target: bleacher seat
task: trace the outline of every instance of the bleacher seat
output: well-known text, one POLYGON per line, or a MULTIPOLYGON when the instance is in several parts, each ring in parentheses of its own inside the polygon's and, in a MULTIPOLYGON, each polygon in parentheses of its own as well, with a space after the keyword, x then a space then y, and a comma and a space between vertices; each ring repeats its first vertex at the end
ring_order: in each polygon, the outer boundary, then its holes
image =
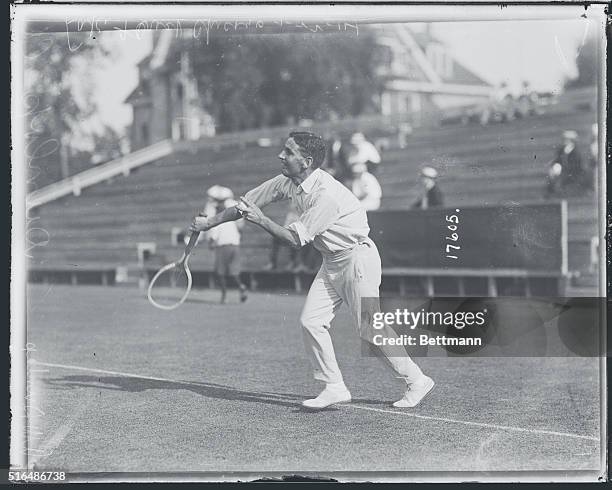
MULTIPOLYGON (((156 242, 159 256, 171 259, 180 256, 181 249, 170 241, 172 227, 188 226, 192 216, 204 206, 206 189, 215 184, 231 187, 237 195, 279 172, 278 147, 235 146, 201 148, 195 142, 184 150, 141 167, 127 176, 118 176, 107 182, 83 189, 80 196, 67 196, 33 209, 31 215, 40 218, 34 225, 49 232, 49 243, 31 248, 30 269, 63 269, 80 266, 107 268, 121 266, 132 268, 138 263, 136 244, 140 242, 156 242)), ((576 130, 586 151, 591 124, 597 119, 595 111, 575 110, 576 100, 566 103, 566 108, 555 106, 547 114, 485 127, 471 125, 417 128, 409 138, 405 149, 393 146, 385 150, 379 176, 383 190, 382 209, 405 209, 417 198, 415 185, 420 167, 425 164, 438 168, 446 203, 453 206, 497 204, 507 202, 536 202, 542 200, 547 162, 551 159, 562 131, 569 128, 576 130)), ((598 231, 595 198, 590 196, 569 200, 569 234, 570 266, 575 270, 588 270, 590 257, 583 249, 598 231)), ((244 265, 247 270, 258 270, 268 262, 270 237, 257 227, 249 226, 243 235, 244 265)), ((213 253, 201 245, 190 261, 193 270, 209 271, 213 264, 213 253)), ((267 209, 270 216, 280 222, 284 220, 285 206, 274 204, 267 209)))

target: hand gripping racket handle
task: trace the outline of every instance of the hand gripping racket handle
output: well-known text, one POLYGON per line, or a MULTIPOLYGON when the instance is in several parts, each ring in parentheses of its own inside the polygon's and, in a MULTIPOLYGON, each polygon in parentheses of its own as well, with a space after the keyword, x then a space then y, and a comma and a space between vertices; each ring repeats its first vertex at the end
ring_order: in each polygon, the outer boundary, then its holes
POLYGON ((184 262, 189 256, 192 250, 197 242, 200 232, 193 232, 190 236, 188 243, 185 248, 184 256, 183 257, 182 262, 184 262))

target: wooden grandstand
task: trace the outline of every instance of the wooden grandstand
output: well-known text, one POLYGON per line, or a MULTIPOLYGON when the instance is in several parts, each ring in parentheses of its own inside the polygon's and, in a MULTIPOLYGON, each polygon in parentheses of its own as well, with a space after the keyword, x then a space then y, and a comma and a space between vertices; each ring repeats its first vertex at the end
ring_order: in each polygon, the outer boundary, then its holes
MULTIPOLYGON (((32 248, 29 272, 31 281, 102 282, 112 284, 116 279, 132 281, 141 274, 142 259, 137 252, 139 243, 155 243, 155 253, 148 263, 151 268, 180 256, 181 247, 172 241, 172 230, 187 226, 194 213, 204 205, 206 189, 214 184, 229 186, 238 195, 278 172, 277 152, 288 128, 277 128, 244 135, 237 134, 174 145, 170 154, 97 183, 48 202, 31 207, 29 211, 36 227, 48 233, 48 243, 32 248), (265 134, 272 145, 263 148, 255 143, 265 134)), ((440 182, 448 205, 453 207, 510 203, 530 203, 542 201, 547 163, 552 157, 562 130, 573 129, 579 133, 585 152, 592 124, 597 121, 597 107, 593 90, 565 95, 543 115, 482 127, 475 125, 437 127, 433 125, 415 129, 402 149, 390 138, 390 146, 385 151, 379 177, 383 190, 382 209, 406 209, 416 198, 415 182, 421 165, 434 165, 440 172, 440 182)), ((595 194, 568 198, 568 246, 569 270, 576 273, 575 285, 594 291, 599 279, 589 269, 592 259, 592 237, 597 236, 599 219, 595 194)), ((244 265, 252 286, 271 280, 269 275, 259 273, 268 260, 270 236, 255 227, 249 227, 243 235, 244 265)), ((200 246, 190 261, 196 280, 207 284, 214 257, 206 246, 200 246)), ((286 274, 273 277, 275 283, 298 289, 303 287, 301 275, 286 274)), ((271 205, 268 213, 281 223, 284 218, 284 206, 271 205)))

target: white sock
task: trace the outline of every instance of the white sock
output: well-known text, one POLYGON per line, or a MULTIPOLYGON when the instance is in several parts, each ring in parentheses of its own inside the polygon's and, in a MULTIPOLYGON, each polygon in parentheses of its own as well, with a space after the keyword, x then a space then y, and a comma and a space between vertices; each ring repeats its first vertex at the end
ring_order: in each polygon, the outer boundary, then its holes
POLYGON ((327 383, 326 385, 326 389, 334 390, 337 391, 341 391, 346 390, 346 387, 343 381, 335 383, 327 383))

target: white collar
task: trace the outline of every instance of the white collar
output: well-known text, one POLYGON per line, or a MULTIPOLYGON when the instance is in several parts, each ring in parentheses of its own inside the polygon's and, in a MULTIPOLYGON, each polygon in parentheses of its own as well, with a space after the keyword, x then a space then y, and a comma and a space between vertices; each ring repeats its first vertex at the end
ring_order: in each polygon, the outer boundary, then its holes
POLYGON ((314 185, 318 182, 321 170, 317 168, 298 186, 302 191, 306 193, 310 193, 313 189, 314 185))

